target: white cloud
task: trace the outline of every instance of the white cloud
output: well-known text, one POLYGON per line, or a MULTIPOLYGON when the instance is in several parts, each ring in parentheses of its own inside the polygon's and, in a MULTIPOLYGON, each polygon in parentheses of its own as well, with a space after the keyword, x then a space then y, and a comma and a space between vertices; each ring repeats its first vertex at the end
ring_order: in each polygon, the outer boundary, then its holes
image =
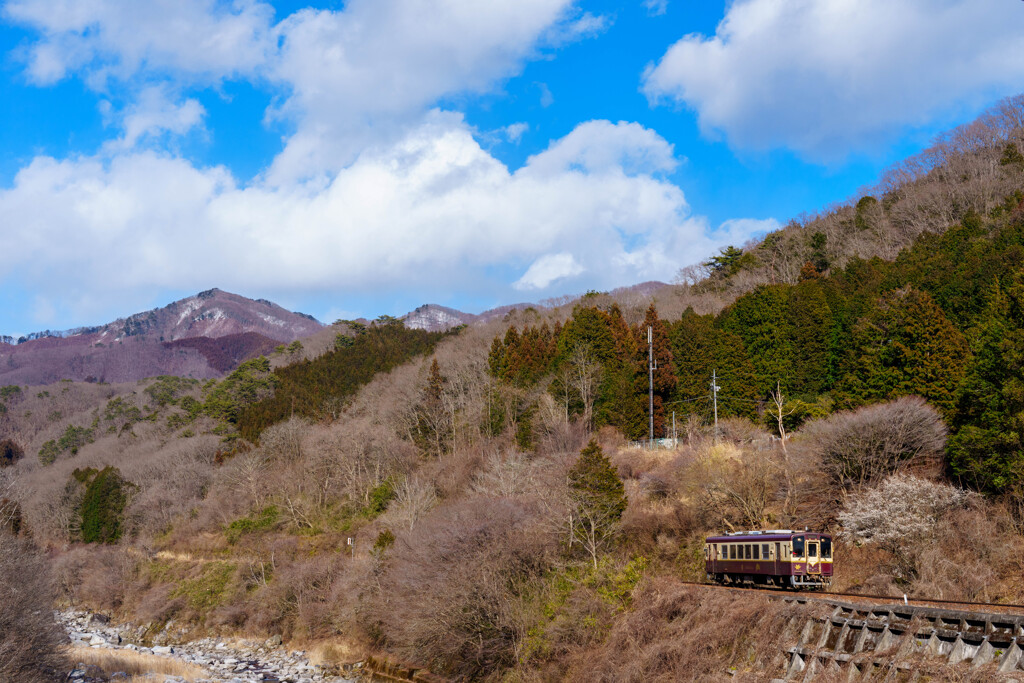
POLYGON ((699 260, 725 242, 741 242, 749 228, 738 223, 721 235, 710 234, 705 220, 691 217, 681 190, 658 175, 671 164, 670 145, 653 133, 634 124, 586 122, 514 173, 481 148, 459 116, 437 112, 391 147, 367 151, 328 183, 275 188, 239 185, 224 168, 196 168, 187 161, 148 151, 126 152, 108 159, 88 158, 59 161, 40 157, 18 174, 13 188, 0 192, 0 209, 7 227, 0 233, 1 279, 15 277, 64 307, 76 291, 115 301, 122 291, 145 292, 162 288, 191 289, 216 286, 243 291, 422 291, 428 299, 461 287, 511 291, 508 285, 488 279, 489 269, 520 268, 520 285, 541 291, 550 286, 610 288, 649 279, 670 279, 680 266, 699 260))
POLYGON ((229 3, 212 0, 22 0, 8 0, 2 11, 9 19, 31 26, 40 32, 41 39, 28 49, 29 76, 38 84, 50 84, 66 76, 69 71, 83 69, 94 84, 100 87, 108 76, 126 79, 144 69, 178 73, 216 81, 224 77, 250 73, 266 61, 275 45, 270 31, 273 9, 270 5, 252 0, 239 0, 229 3))
POLYGON ((642 4, 651 16, 659 16, 664 14, 667 12, 668 0, 643 0, 642 4))
POLYGON ((144 138, 157 138, 164 132, 181 136, 200 124, 206 112, 198 101, 190 98, 178 103, 174 102, 166 87, 152 86, 142 90, 136 103, 128 107, 123 114, 122 126, 124 131, 123 136, 110 146, 117 148, 130 148, 144 138))
POLYGON ((351 0, 342 12, 303 10, 282 21, 277 30, 282 42, 279 56, 268 71, 271 78, 289 87, 291 94, 278 113, 297 121, 300 127, 268 173, 269 182, 277 183, 342 168, 371 142, 389 144, 445 94, 482 91, 518 71, 524 60, 535 52, 541 44, 578 36, 581 19, 573 21, 570 15, 572 0, 510 0, 502 2, 456 0, 440 3, 423 0, 351 0))
POLYGON ((906 126, 921 126, 957 107, 977 107, 1024 87, 1024 22, 1020 3, 1001 0, 739 0, 732 4, 713 37, 690 35, 683 37, 644 75, 644 89, 650 98, 668 98, 695 110, 705 133, 722 132, 733 147, 759 149, 789 147, 817 160, 835 159, 882 142, 906 126))
POLYGON ((584 269, 570 253, 563 252, 556 254, 549 254, 542 256, 533 263, 522 277, 512 285, 519 290, 544 290, 556 281, 583 273, 584 269))
POLYGON ((37 84, 50 84, 72 73, 80 73, 93 88, 105 90, 111 78, 132 84, 154 78, 181 86, 215 84, 226 78, 262 79, 276 90, 278 104, 267 117, 287 119, 296 129, 265 175, 266 182, 277 185, 337 172, 370 146, 394 144, 442 96, 487 90, 519 71, 526 60, 545 48, 592 36, 607 27, 607 19, 573 9, 574 0, 445 0, 349 0, 340 11, 302 9, 275 24, 272 5, 256 0, 11 0, 3 7, 6 17, 36 29, 41 37, 27 48, 28 73, 37 84))
MULTIPOLYGON (((39 157, 17 174, 13 187, 1 189, 0 282, 18 279, 59 311, 150 295, 159 290, 185 291, 218 286, 239 291, 320 293, 421 291, 427 300, 458 289, 512 293, 511 280, 540 295, 593 287, 607 289, 644 280, 671 278, 680 266, 695 262, 725 243, 741 243, 763 225, 739 220, 713 231, 703 218, 691 216, 682 191, 664 177, 678 165, 672 144, 635 122, 585 121, 514 172, 484 150, 460 115, 435 109, 440 97, 494 88, 542 49, 603 30, 608 20, 576 11, 572 0, 445 0, 351 0, 339 11, 302 10, 275 25, 270 7, 255 0, 153 0, 10 0, 5 14, 37 28, 42 38, 29 48, 29 74, 40 83, 50 83, 74 71, 100 90, 116 78, 133 103, 108 117, 124 131, 95 156, 39 157), (296 130, 267 171, 255 180, 239 180, 223 167, 200 167, 165 151, 169 138, 203 126, 204 108, 187 91, 229 78, 242 78, 276 86, 278 107, 267 116, 288 118, 296 130)), ((502 131, 513 142, 525 132, 526 123, 514 123, 502 131)), ((538 84, 544 107, 553 100, 545 84, 538 84)))
POLYGON ((518 122, 509 125, 504 128, 504 130, 507 140, 512 143, 518 143, 522 137, 522 135, 529 130, 529 124, 525 122, 518 122))

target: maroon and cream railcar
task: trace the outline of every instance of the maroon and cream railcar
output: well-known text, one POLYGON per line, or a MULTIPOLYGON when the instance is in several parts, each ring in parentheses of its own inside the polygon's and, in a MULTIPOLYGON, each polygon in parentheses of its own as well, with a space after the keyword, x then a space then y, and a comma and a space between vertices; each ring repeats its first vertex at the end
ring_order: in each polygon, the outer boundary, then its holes
POLYGON ((706 571, 709 580, 722 584, 751 583, 798 588, 805 587, 823 588, 830 584, 833 572, 832 537, 827 534, 788 530, 766 530, 737 532, 707 538, 705 548, 706 571))

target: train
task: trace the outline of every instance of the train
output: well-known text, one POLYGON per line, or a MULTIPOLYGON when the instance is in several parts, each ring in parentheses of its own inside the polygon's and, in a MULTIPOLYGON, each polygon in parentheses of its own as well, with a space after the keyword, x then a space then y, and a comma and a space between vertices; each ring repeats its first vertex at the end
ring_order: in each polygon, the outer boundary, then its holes
POLYGON ((709 581, 725 585, 755 584, 797 589, 810 588, 824 589, 830 585, 833 574, 833 542, 830 534, 784 529, 741 531, 706 538, 705 549, 706 574, 709 581))

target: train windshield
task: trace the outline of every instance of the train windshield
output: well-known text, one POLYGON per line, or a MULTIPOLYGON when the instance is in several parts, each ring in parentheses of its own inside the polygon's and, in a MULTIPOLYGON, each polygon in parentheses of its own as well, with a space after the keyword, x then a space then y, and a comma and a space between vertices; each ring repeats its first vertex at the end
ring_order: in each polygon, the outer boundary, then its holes
POLYGON ((793 537, 792 546, 793 557, 803 557, 805 552, 805 540, 803 536, 793 537))
POLYGON ((821 543, 821 555, 822 559, 831 559, 832 553, 832 542, 830 538, 826 537, 823 537, 820 539, 821 543))

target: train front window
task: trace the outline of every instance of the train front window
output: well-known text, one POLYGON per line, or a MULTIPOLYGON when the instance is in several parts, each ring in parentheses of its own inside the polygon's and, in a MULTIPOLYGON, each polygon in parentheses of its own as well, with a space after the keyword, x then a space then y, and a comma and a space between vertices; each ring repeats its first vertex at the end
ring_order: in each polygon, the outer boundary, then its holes
POLYGON ((809 558, 816 558, 817 556, 818 544, 813 542, 807 544, 807 549, 809 558))
POLYGON ((792 552, 794 557, 803 557, 805 552, 805 540, 803 536, 793 537, 792 546, 792 552))
POLYGON ((831 539, 826 537, 821 537, 821 556, 823 560, 830 560, 832 555, 832 543, 831 539))

